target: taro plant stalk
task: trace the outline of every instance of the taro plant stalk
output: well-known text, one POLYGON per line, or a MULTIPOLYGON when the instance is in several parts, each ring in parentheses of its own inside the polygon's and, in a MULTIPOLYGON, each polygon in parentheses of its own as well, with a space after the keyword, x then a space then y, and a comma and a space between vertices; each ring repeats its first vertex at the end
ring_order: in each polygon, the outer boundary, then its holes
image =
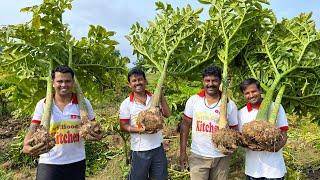
MULTIPOLYGON (((276 91, 279 91, 277 95, 284 97, 283 93, 289 93, 295 96, 301 94, 307 96, 305 89, 305 85, 301 84, 295 80, 295 76, 299 76, 311 77, 315 74, 319 77, 319 73, 312 71, 320 66, 320 62, 319 60, 320 54, 318 50, 320 46, 320 39, 319 34, 316 30, 314 22, 310 19, 312 14, 302 14, 290 20, 286 19, 279 23, 275 23, 271 26, 267 27, 264 31, 257 31, 259 39, 255 42, 260 42, 252 50, 248 50, 245 56, 245 60, 252 75, 258 79, 266 90, 266 94, 263 100, 256 118, 256 122, 269 121, 274 125, 277 113, 282 98, 276 100, 274 112, 270 118, 268 111, 273 101, 273 97, 276 91), (276 89, 283 84, 283 82, 290 83, 291 87, 304 87, 298 90, 290 88, 295 91, 288 91, 284 92, 284 88, 276 89)), ((249 143, 258 144, 260 150, 266 149, 278 142, 279 133, 274 130, 271 134, 266 136, 273 138, 269 140, 261 138, 263 141, 255 139, 256 143, 252 141, 249 143)), ((258 125, 248 126, 248 128, 243 127, 243 134, 249 139, 256 135, 249 129, 254 129, 258 125)), ((262 130, 263 128, 260 129, 265 133, 269 133, 262 130)), ((312 86, 307 87, 313 89, 312 86)))
POLYGON ((285 91, 286 85, 282 85, 276 97, 273 108, 270 108, 269 106, 269 111, 270 113, 268 119, 268 121, 272 124, 276 124, 277 118, 277 117, 281 103, 281 101, 283 97, 283 95, 285 91))
POLYGON ((53 100, 52 86, 52 82, 53 80, 51 76, 51 72, 53 65, 53 61, 49 59, 49 67, 47 77, 47 89, 45 101, 45 105, 43 114, 41 118, 41 126, 35 130, 37 131, 31 135, 31 139, 34 139, 31 143, 32 146, 34 146, 41 143, 45 144, 46 148, 45 150, 40 153, 44 153, 50 151, 55 145, 55 138, 51 135, 50 130, 50 125, 52 108, 53 100))
POLYGON ((220 40, 219 42, 220 49, 218 49, 217 56, 222 65, 223 69, 221 82, 222 84, 222 90, 220 111, 219 124, 218 122, 219 130, 214 133, 213 140, 214 144, 225 154, 232 153, 237 147, 239 142, 237 132, 228 129, 224 129, 228 126, 227 115, 227 105, 228 97, 227 92, 229 87, 228 83, 229 67, 235 58, 248 43, 250 40, 251 33, 254 32, 259 22, 269 14, 269 10, 262 8, 260 1, 256 0, 233 1, 231 0, 220 1, 198 0, 202 3, 211 5, 209 12, 210 18, 212 22, 212 28, 219 29, 218 34, 220 40), (227 136, 232 139, 224 138, 227 136))
MULTIPOLYGON (((149 22, 148 27, 142 28, 138 22, 132 26, 132 32, 127 37, 134 49, 134 53, 138 55, 138 65, 142 66, 152 72, 159 72, 160 76, 154 94, 151 107, 158 107, 161 95, 161 89, 167 77, 171 75, 181 76, 191 72, 201 65, 208 63, 208 60, 213 56, 213 52, 216 47, 214 34, 215 29, 210 29, 209 22, 203 24, 199 19, 199 15, 202 11, 202 9, 192 10, 190 6, 180 9, 174 9, 168 4, 166 5, 161 2, 157 2, 156 5, 159 12, 154 20, 149 22)), ((154 123, 150 123, 150 127, 154 123)))
MULTIPOLYGON (((79 132, 81 136, 82 137, 88 140, 94 139, 94 137, 91 137, 90 134, 92 132, 99 134, 102 132, 102 128, 99 123, 98 125, 96 122, 89 121, 88 116, 88 109, 86 105, 85 99, 80 85, 76 75, 74 75, 75 87, 76 94, 78 101, 80 111, 80 115, 81 123, 80 132, 79 132)), ((73 66, 73 55, 72 51, 73 45, 72 47, 72 42, 69 42, 68 51, 68 56, 69 54, 68 61, 68 66, 71 67, 73 66)))
POLYGON ((44 126, 45 129, 49 131, 50 129, 50 124, 52 108, 53 100, 53 95, 52 88, 53 84, 52 82, 53 80, 51 76, 52 71, 53 67, 53 62, 51 59, 49 62, 49 66, 47 78, 47 86, 46 97, 46 101, 43 115, 41 119, 41 125, 44 126))
MULTIPOLYGON (((84 97, 83 92, 80 85, 76 75, 74 75, 75 88, 76 94, 78 100, 80 111, 80 117, 82 121, 83 124, 87 123, 89 121, 88 118, 88 110, 86 106, 84 97)), ((70 42, 68 48, 68 65, 71 69, 73 66, 72 47, 72 42, 70 42)))
MULTIPOLYGON (((258 114, 256 120, 268 120, 268 109, 273 100, 273 96, 282 81, 290 82, 292 87, 295 86, 301 87, 300 92, 293 91, 289 94, 299 94, 307 96, 309 92, 305 91, 305 84, 298 83, 295 80, 296 76, 305 77, 307 79, 311 79, 313 75, 319 76, 318 72, 312 71, 320 66, 320 54, 317 49, 320 47, 320 37, 315 27, 314 21, 311 20, 311 14, 302 14, 290 20, 285 19, 281 23, 275 24, 271 30, 265 31, 263 35, 259 35, 261 37, 261 45, 254 50, 250 51, 255 55, 249 59, 245 58, 252 75, 260 80, 263 88, 265 86, 266 94, 263 100, 258 114), (257 52, 260 54, 265 54, 265 60, 257 60, 262 56, 255 56, 257 52), (272 81, 270 81, 269 77, 272 77, 272 81), (255 69, 251 68, 255 65, 255 69)), ((314 86, 310 85, 311 89, 314 86)))

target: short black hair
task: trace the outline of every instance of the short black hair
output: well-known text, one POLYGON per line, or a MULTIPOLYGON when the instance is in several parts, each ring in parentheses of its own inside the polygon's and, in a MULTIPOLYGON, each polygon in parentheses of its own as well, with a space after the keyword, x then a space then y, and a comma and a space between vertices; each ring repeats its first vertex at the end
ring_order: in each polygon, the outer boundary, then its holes
POLYGON ((69 66, 65 65, 59 65, 61 66, 57 66, 54 70, 52 70, 51 76, 53 81, 55 78, 55 72, 66 73, 70 73, 72 77, 73 80, 74 76, 74 72, 69 66))
POLYGON ((143 77, 146 81, 146 77, 145 74, 143 70, 137 67, 133 67, 128 73, 127 79, 129 83, 130 81, 130 77, 133 75, 138 75, 143 76, 143 77))
POLYGON ((213 65, 208 67, 207 66, 204 70, 203 68, 202 74, 202 78, 206 77, 207 76, 212 76, 212 75, 219 78, 221 81, 221 75, 222 77, 221 73, 221 69, 217 66, 213 65))
POLYGON ((240 88, 241 92, 244 92, 246 88, 250 85, 255 84, 258 89, 261 90, 260 82, 257 80, 253 78, 249 78, 245 80, 240 84, 240 88))

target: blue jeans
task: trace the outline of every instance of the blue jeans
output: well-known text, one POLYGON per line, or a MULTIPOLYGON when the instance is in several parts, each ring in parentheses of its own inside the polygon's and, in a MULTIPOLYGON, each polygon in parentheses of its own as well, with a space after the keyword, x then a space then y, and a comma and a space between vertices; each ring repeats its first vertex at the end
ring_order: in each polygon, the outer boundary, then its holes
POLYGON ((131 151, 131 167, 130 172, 128 178, 128 180, 145 180, 150 179, 163 180, 168 178, 167 164, 167 160, 165 152, 162 145, 159 147, 151 150, 145 151, 131 151))

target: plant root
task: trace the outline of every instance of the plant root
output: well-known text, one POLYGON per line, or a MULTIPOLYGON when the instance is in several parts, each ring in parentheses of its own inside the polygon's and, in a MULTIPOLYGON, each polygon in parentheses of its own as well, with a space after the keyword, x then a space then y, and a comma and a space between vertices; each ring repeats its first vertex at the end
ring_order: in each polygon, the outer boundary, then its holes
POLYGON ((89 134, 93 134, 93 133, 97 134, 101 134, 103 131, 103 130, 100 124, 95 121, 87 121, 86 123, 81 126, 79 132, 80 136, 86 140, 94 140, 94 138, 89 134))
POLYGON ((220 152, 226 155, 229 155, 233 153, 238 147, 241 142, 240 138, 240 134, 239 132, 232 129, 226 128, 222 128, 224 129, 220 129, 213 133, 212 137, 212 141, 215 146, 220 150, 220 152))
POLYGON ((278 142, 282 141, 282 136, 280 131, 279 128, 272 124, 266 121, 253 121, 243 125, 242 132, 243 137, 242 146, 243 146, 255 151, 274 151, 275 147, 276 147, 278 142))
POLYGON ((163 129, 164 118, 163 117, 158 107, 153 107, 151 108, 146 110, 139 113, 136 121, 138 126, 142 126, 142 124, 145 128, 145 133, 154 133, 162 129, 163 129))
POLYGON ((33 133, 31 137, 31 139, 33 139, 33 141, 29 144, 33 147, 41 143, 43 143, 46 147, 44 151, 41 152, 44 153, 45 153, 50 151, 55 145, 56 144, 55 139, 48 131, 45 127, 41 126, 35 130, 37 131, 33 133))

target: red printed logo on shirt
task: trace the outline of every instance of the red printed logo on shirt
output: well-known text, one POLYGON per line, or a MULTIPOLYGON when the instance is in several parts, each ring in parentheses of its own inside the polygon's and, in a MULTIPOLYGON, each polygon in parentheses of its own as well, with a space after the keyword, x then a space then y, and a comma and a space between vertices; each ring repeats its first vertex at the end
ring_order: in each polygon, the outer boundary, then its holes
POLYGON ((69 118, 73 119, 77 119, 78 117, 78 115, 71 115, 71 117, 69 118))
POLYGON ((215 111, 215 113, 220 114, 220 112, 217 108, 215 111))

